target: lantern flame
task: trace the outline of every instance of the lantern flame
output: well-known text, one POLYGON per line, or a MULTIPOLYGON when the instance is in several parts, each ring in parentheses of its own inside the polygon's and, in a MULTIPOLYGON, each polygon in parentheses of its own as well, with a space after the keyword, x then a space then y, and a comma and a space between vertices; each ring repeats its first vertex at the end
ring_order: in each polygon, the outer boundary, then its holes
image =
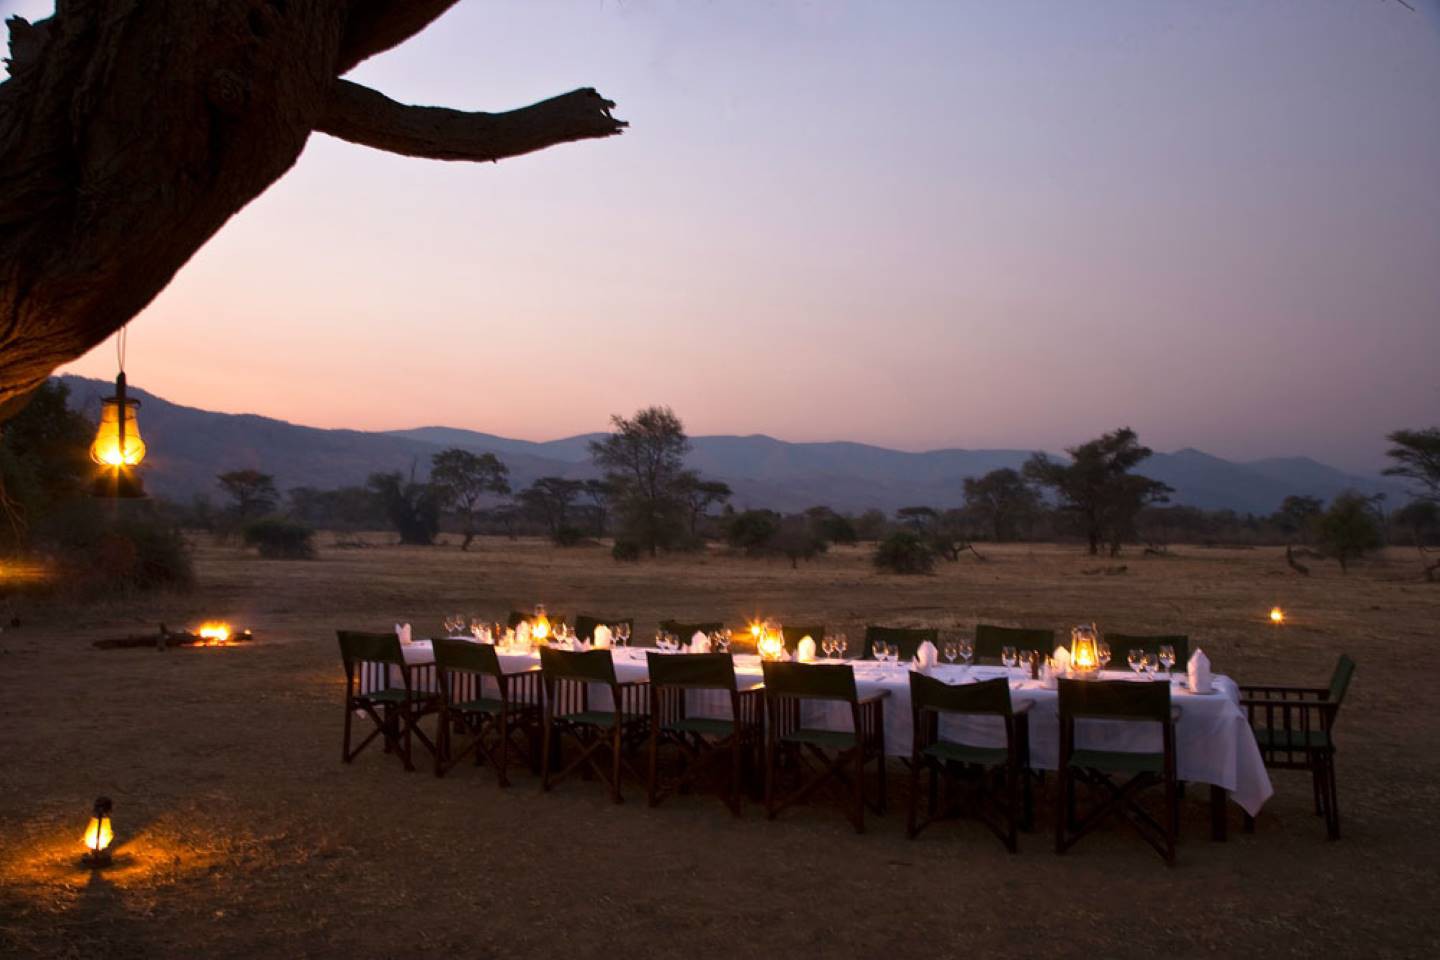
POLYGON ((551 623, 543 605, 537 605, 536 613, 531 623, 530 637, 535 643, 544 643, 549 637, 551 633, 551 623))
POLYGON ((1279 625, 1285 623, 1286 615, 1282 608, 1275 606, 1270 610, 1269 617, 1270 621, 1274 624, 1279 625))
POLYGON ((109 816, 96 817, 92 816, 86 829, 83 841, 84 848, 92 854, 98 854, 108 849, 113 839, 113 832, 109 816))
POLYGON ((1087 626, 1083 625, 1073 628, 1071 632, 1070 667, 1071 672, 1084 674, 1093 672, 1099 669, 1098 642, 1099 631, 1093 623, 1087 626))
POLYGON ((755 639, 757 652, 763 660, 778 660, 783 659, 784 653, 783 632, 779 626, 770 621, 751 625, 751 634, 755 639))
POLYGON ((116 468, 137 466, 145 458, 146 446, 141 436, 136 418, 135 401, 126 400, 123 404, 112 398, 108 398, 102 403, 101 418, 96 436, 90 448, 90 457, 94 462, 103 466, 116 468), (121 440, 121 426, 122 408, 123 406, 124 430, 123 446, 121 440))

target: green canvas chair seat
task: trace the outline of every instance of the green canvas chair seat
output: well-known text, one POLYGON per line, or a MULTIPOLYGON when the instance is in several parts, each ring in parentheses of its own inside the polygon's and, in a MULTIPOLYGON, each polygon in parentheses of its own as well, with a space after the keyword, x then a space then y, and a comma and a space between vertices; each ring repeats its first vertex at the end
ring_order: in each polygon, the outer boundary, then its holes
POLYGON ((650 806, 657 806, 665 797, 698 784, 702 776, 715 769, 727 782, 722 798, 735 817, 741 815, 744 772, 754 766, 754 753, 760 742, 763 728, 763 692, 757 689, 740 690, 735 677, 734 662, 728 653, 671 655, 647 654, 652 722, 650 735, 648 788, 650 806), (729 717, 691 717, 688 712, 690 694, 705 691, 723 694, 728 701, 729 717), (661 749, 673 757, 674 773, 661 767, 661 749))
POLYGON ((1002 652, 1005 647, 1014 647, 1020 652, 1033 651, 1042 657, 1053 653, 1057 643, 1054 630, 1039 628, 1017 628, 978 624, 975 631, 974 646, 975 662, 993 665, 1002 663, 1002 652))
POLYGON ((781 626, 782 644, 785 650, 793 654, 804 637, 810 636, 816 645, 817 656, 821 654, 823 640, 826 634, 826 629, 824 625, 798 626, 781 626))
MULTIPOLYGON (((1305 770, 1311 773, 1316 815, 1325 817, 1329 840, 1339 839, 1340 831, 1335 765, 1334 727, 1357 666, 1352 658, 1342 654, 1338 659, 1327 687, 1306 687, 1287 685, 1240 685, 1240 706, 1245 710, 1266 766, 1275 769, 1305 770)), ((1247 815, 1245 825, 1247 830, 1253 829, 1253 819, 1247 815)))
POLYGON ((545 688, 545 719, 543 727, 542 790, 548 791, 562 779, 582 769, 595 774, 609 789, 611 800, 617 804, 623 802, 621 786, 624 773, 641 778, 629 759, 635 748, 649 736, 650 718, 647 681, 618 682, 611 650, 604 649, 580 652, 559 650, 546 646, 540 648, 541 667, 545 688), (570 738, 579 752, 564 769, 554 769, 562 738, 570 738), (606 688, 612 704, 606 711, 590 706, 590 693, 593 686, 606 688), (609 762, 603 766, 598 758, 607 753, 609 762))
POLYGON ((859 698, 851 665, 767 661, 762 662, 766 711, 766 772, 765 793, 767 818, 773 819, 787 807, 807 799, 822 786, 842 786, 846 795, 846 815, 857 832, 864 832, 864 811, 867 803, 877 812, 885 811, 884 691, 859 698), (805 726, 800 720, 804 705, 817 702, 837 703, 849 707, 850 730, 834 731, 805 726), (865 767, 872 762, 876 765, 878 792, 874 801, 865 797, 865 767), (782 759, 786 772, 804 778, 795 788, 782 792, 780 782, 782 759))
POLYGON ((715 620, 690 622, 669 619, 660 621, 659 626, 661 631, 675 635, 684 642, 688 643, 695 633, 699 632, 708 635, 722 630, 724 626, 722 621, 715 620))
POLYGON ((538 675, 533 669, 506 673, 493 646, 456 638, 433 638, 433 643, 443 719, 435 772, 440 777, 471 752, 477 765, 487 760, 495 770, 499 787, 508 787, 512 754, 527 761, 532 771, 538 773, 540 707, 543 699, 538 675), (455 734, 470 734, 471 740, 461 749, 455 750, 455 734), (487 692, 487 686, 495 688, 495 696, 487 692))
POLYGON ((404 701, 410 698, 410 692, 403 688, 387 688, 385 689, 371 691, 365 695, 370 700, 376 702, 387 702, 396 703, 404 701))
POLYGON ((938 628, 907 628, 870 625, 866 627, 863 642, 862 659, 874 659, 874 645, 878 642, 883 642, 892 647, 898 647, 900 660, 913 660, 920 645, 927 641, 938 644, 938 628))
POLYGON ((1056 853, 1065 853, 1079 838, 1114 816, 1128 822, 1172 866, 1175 861, 1175 847, 1179 816, 1179 786, 1176 774, 1175 726, 1177 714, 1172 705, 1170 683, 1059 679, 1058 688, 1060 739, 1058 776, 1060 792, 1056 825, 1056 853), (1117 751, 1076 747, 1076 724, 1083 720, 1106 720, 1159 725, 1163 751, 1117 751), (1142 791, 1159 786, 1164 791, 1164 810, 1157 820, 1138 801, 1142 791), (1077 813, 1077 786, 1085 786, 1093 802, 1083 819, 1077 813), (1129 775, 1129 780, 1117 784, 1111 774, 1129 775))
POLYGON ((1176 655, 1175 669, 1183 671, 1187 668, 1190 654, 1189 640, 1188 635, 1136 635, 1116 633, 1106 633, 1100 639, 1109 644, 1111 651, 1111 668, 1121 668, 1125 667, 1129 649, 1140 649, 1158 658, 1159 647, 1167 644, 1173 647, 1176 655))
POLYGON ((604 728, 610 728, 618 722, 616 715, 613 711, 581 711, 563 714, 557 714, 555 718, 571 724, 586 724, 604 728))
POLYGON ((961 773, 969 773, 976 786, 973 806, 980 818, 1013 854, 1017 848, 1017 831, 1023 824, 1028 830, 1032 805, 1028 765, 1029 746, 1028 705, 1014 709, 1007 679, 1001 678, 954 686, 912 670, 909 677, 913 731, 907 835, 913 840, 921 830, 949 811, 940 809, 938 794, 943 786, 948 799, 950 783, 961 773), (941 720, 948 716, 993 717, 1004 726, 1005 746, 993 747, 946 739, 940 735, 941 720), (926 818, 918 817, 921 771, 929 771, 926 818))
POLYGON ((593 640, 595 629, 602 624, 613 630, 618 625, 623 624, 629 627, 633 635, 634 618, 609 618, 582 614, 576 616, 574 629, 577 637, 588 642, 593 640))
POLYGON ((385 752, 397 755, 406 771, 414 771, 412 744, 416 739, 433 754, 438 748, 418 725, 422 718, 438 709, 438 700, 434 694, 416 689, 410 665, 405 661, 399 639, 394 632, 366 632, 338 630, 337 635, 346 677, 342 762, 349 763, 377 737, 383 738, 385 752), (375 729, 352 749, 352 725, 357 712, 374 723, 375 729), (399 687, 393 686, 393 677, 398 674, 401 682, 399 687))

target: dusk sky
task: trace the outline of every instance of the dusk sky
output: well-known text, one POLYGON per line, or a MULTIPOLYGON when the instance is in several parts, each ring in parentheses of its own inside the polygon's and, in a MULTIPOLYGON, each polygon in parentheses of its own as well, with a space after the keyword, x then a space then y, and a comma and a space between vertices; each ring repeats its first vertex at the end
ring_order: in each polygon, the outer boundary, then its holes
MULTIPOLYGON (((295 169, 228 224, 131 325, 128 368, 133 384, 181 403, 318 425, 377 429, 444 424, 539 440, 605 428, 608 415, 668 402, 694 433, 766 433, 789 440, 849 439, 913 450, 952 446, 1058 449, 1128 423, 1157 450, 1191 446, 1232 458, 1303 454, 1359 470, 1380 465, 1389 429, 1440 424, 1440 1, 1320 0, 873 2, 463 2, 418 37, 360 67, 352 77, 404 102, 505 110, 581 86, 595 86, 633 126, 621 137, 561 146, 496 165, 411 160, 315 135, 295 169)), ((114 346, 108 341, 67 371, 113 378, 114 346)), ((38 19, 54 4, 9 0, 0 6, 38 19)))

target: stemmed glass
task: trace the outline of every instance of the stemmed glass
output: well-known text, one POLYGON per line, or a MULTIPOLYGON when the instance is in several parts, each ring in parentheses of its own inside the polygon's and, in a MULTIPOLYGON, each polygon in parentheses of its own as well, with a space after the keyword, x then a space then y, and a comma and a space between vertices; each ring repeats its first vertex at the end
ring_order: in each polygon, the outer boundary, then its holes
POLYGON ((1158 667, 1157 656, 1149 652, 1144 652, 1142 659, 1142 667, 1147 677, 1153 681, 1154 675, 1158 667))
POLYGON ((956 644, 958 654, 962 661, 962 664, 967 671, 974 654, 974 643, 973 639, 967 638, 961 638, 956 644))
POLYGON ((888 643, 882 641, 874 643, 875 657, 883 664, 890 662, 893 656, 893 651, 888 643))
POLYGON ((631 625, 628 623, 621 623, 615 625, 612 631, 612 635, 618 638, 620 645, 628 648, 631 636, 631 625))
POLYGON ((1008 671, 1016 667, 1018 663, 1018 653, 1016 647, 1012 646, 1002 646, 1001 656, 1002 664, 1008 671))
POLYGON ((1096 644, 1096 657, 1100 669, 1104 670, 1112 658, 1111 650, 1107 642, 1101 641, 1096 644))
POLYGON ((1145 660, 1146 656, 1143 650, 1135 648, 1129 650, 1127 657, 1128 664, 1137 677, 1145 670, 1145 660))
POLYGON ((835 635, 834 641, 837 654, 843 661, 848 648, 848 636, 844 633, 840 633, 835 635))
POLYGON ((828 635, 822 638, 821 645, 822 650, 827 659, 833 657, 836 651, 835 638, 828 635))
POLYGON ((955 641, 948 641, 943 644, 943 656, 953 665, 958 653, 957 645, 955 641))
POLYGON ((1164 666, 1167 672, 1167 680, 1173 682, 1173 668, 1176 662, 1176 652, 1173 644, 1161 644, 1158 649, 1158 657, 1160 664, 1164 666))

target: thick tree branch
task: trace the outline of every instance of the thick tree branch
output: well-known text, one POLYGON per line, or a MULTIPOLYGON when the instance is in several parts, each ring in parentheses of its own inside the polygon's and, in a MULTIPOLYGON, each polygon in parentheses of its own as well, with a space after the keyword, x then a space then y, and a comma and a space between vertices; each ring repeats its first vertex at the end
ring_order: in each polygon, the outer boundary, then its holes
POLYGON ((400 44, 422 30, 459 0, 352 0, 342 40, 337 74, 342 75, 364 60, 400 44))
POLYGON ((443 160, 492 161, 520 155, 561 143, 620 134, 627 124, 610 116, 614 103, 601 97, 594 89, 583 88, 505 113, 464 112, 446 108, 413 106, 398 103, 369 88, 339 79, 315 130, 352 142, 403 155, 443 160))

